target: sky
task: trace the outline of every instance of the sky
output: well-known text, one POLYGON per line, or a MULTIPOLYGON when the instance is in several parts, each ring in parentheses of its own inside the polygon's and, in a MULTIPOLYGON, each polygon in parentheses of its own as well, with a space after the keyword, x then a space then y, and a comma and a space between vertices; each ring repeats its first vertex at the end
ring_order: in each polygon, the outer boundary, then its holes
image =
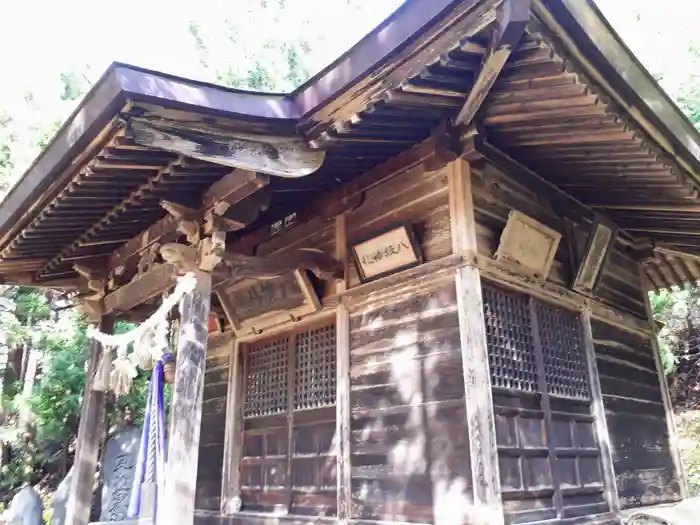
MULTIPOLYGON (((197 21, 215 44, 227 19, 245 18, 253 8, 261 0, 200 0, 187 2, 175 0, 121 0, 117 3, 103 3, 98 0, 3 0, 0 4, 0 51, 0 63, 5 79, 0 84, 0 96, 15 95, 30 90, 50 89, 61 72, 72 66, 90 65, 92 81, 114 60, 184 76, 203 77, 199 54, 188 31, 190 22, 197 21)), ((263 46, 266 38, 293 37, 302 32, 311 35, 311 40, 323 43, 313 49, 313 63, 320 69, 341 54, 401 5, 402 0, 287 0, 283 14, 277 7, 282 0, 268 0, 264 18, 250 19, 251 23, 240 25, 241 39, 253 52, 263 46)), ((236 61, 236 56, 221 56, 222 60, 236 61)))
POLYGON ((660 84, 673 97, 679 88, 693 76, 700 76, 700 64, 697 59, 689 50, 694 43, 700 51, 700 33, 697 28, 700 17, 700 0, 595 0, 599 8, 627 45, 651 73, 662 75, 660 84))
MULTIPOLYGON (((321 69, 345 51, 398 7, 403 0, 202 0, 186 2, 175 0, 121 0, 117 3, 88 0, 0 0, 0 122, 4 111, 14 118, 13 136, 19 137, 15 175, 19 175, 36 155, 36 146, 30 144, 43 124, 65 119, 77 102, 56 100, 62 88, 60 73, 72 69, 83 71, 86 88, 94 83, 111 62, 119 61, 200 80, 213 81, 213 71, 233 65, 250 63, 272 53, 271 48, 288 40, 306 39, 311 47, 306 60, 312 74, 321 69), (209 53, 198 50, 190 30, 192 23, 201 28, 209 53), (27 93, 32 93, 32 103, 27 103, 27 93), (228 36, 236 33, 236 42, 228 36)), ((598 5, 632 50, 652 72, 663 74, 662 85, 672 95, 694 73, 700 75, 697 58, 689 52, 691 41, 700 42, 694 31, 700 16, 700 0, 597 0, 598 5)))
MULTIPOLYGON (((40 98, 43 92, 56 92, 60 72, 75 67, 89 67, 88 79, 93 83, 112 61, 121 61, 182 76, 207 79, 188 29, 190 22, 195 21, 209 34, 211 47, 218 50, 226 45, 216 45, 226 19, 241 17, 240 12, 265 0, 199 0, 195 2, 181 2, 169 0, 121 0, 116 4, 90 0, 4 0, 0 5, 0 67, 3 79, 0 83, 0 107, 10 105, 30 91, 40 98)), ((272 34, 279 38, 303 33, 319 44, 312 48, 311 62, 317 71, 336 58, 399 6, 403 0, 287 0, 282 17, 276 7, 282 0, 267 0, 266 17, 240 26, 241 39, 252 54, 264 52, 265 36, 272 34)), ((599 6, 630 47, 653 72, 663 71, 666 77, 664 84, 673 87, 686 77, 690 61, 686 51, 700 16, 700 0, 597 0, 599 6)), ((216 54, 216 61, 237 60, 224 51, 216 54)))

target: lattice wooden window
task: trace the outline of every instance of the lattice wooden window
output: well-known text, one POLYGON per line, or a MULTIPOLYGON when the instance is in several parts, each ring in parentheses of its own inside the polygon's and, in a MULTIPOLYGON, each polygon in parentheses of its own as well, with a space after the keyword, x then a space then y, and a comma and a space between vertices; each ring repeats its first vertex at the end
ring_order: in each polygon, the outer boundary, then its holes
POLYGON ((243 410, 244 421, 243 444, 240 473, 243 510, 331 516, 336 513, 336 477, 337 453, 335 447, 336 353, 336 333, 334 324, 326 324, 249 345, 244 346, 244 378, 246 382, 243 410))
POLYGON ((336 394, 336 361, 335 326, 329 325, 297 334, 296 339, 296 359, 294 389, 294 410, 313 408, 335 404, 336 394))
POLYGON ((251 346, 248 351, 247 361, 246 394, 244 408, 244 417, 265 416, 283 412, 287 410, 288 401, 287 396, 288 389, 287 385, 288 369, 288 355, 289 337, 286 336, 251 346))
POLYGON ((600 451, 593 430, 588 371, 579 318, 575 313, 543 303, 525 295, 485 287, 483 291, 485 322, 493 397, 504 510, 507 523, 521 523, 568 518, 607 511, 600 462, 600 451))
POLYGON ((486 288, 483 294, 485 317, 492 385, 494 386, 531 392, 535 392, 537 388, 537 377, 527 298, 523 296, 511 295, 486 288))
POLYGON ((540 303, 536 303, 536 308, 542 348, 545 372, 545 379, 549 395, 553 395, 578 399, 589 399, 590 391, 585 352, 583 346, 579 319, 574 313, 540 303))

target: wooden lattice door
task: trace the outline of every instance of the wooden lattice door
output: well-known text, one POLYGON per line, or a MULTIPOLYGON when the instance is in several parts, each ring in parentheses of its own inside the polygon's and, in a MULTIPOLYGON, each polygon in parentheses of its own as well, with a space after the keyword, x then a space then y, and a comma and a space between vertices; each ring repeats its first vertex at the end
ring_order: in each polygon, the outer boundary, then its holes
POLYGON ((337 497, 336 480, 337 453, 335 448, 336 357, 335 324, 324 324, 244 346, 245 393, 243 407, 244 425, 243 450, 240 468, 243 510, 331 516, 336 514, 337 497))
POLYGON ((527 296, 488 287, 483 292, 485 318, 504 510, 508 524, 600 514, 609 511, 605 498, 600 449, 596 439, 591 408, 591 393, 586 354, 578 315, 565 309, 554 307, 527 296))

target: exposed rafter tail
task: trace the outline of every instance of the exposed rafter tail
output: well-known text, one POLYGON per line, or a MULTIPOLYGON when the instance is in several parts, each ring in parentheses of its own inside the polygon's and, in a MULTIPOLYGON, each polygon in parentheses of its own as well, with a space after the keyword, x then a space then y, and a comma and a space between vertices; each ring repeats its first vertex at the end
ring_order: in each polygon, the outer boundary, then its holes
POLYGON ((490 46, 475 82, 466 100, 454 122, 456 126, 468 125, 471 123, 523 34, 530 19, 531 0, 505 0, 499 9, 496 28, 494 30, 490 46))

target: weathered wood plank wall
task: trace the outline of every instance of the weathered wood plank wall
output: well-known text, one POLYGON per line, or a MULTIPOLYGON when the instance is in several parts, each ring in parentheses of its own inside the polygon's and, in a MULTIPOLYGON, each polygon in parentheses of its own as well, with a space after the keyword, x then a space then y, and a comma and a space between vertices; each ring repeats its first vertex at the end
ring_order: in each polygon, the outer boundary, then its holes
MULTIPOLYGON (((450 222, 447 180, 447 169, 427 171, 420 165, 379 185, 366 192, 362 204, 350 212, 347 217, 347 237, 350 242, 361 240, 397 223, 406 222, 412 225, 424 254, 426 263, 451 254, 450 222)), ((359 282, 354 262, 351 257, 350 264, 349 287, 356 286, 359 282)))
MULTIPOLYGON (((350 398, 349 474, 340 477, 350 484, 347 519, 417 522, 440 522, 442 512, 454 513, 459 506, 466 516, 473 508, 473 487, 465 405, 454 272, 443 270, 383 286, 361 286, 352 257, 348 257, 347 293, 343 301, 349 312, 348 335, 350 398)), ((450 167, 430 172, 418 165, 367 190, 360 205, 344 214, 344 235, 337 235, 335 219, 314 217, 257 245, 257 255, 280 255, 297 248, 319 248, 328 253, 338 253, 338 239, 357 241, 402 221, 413 225, 427 263, 446 260, 453 253, 447 180, 450 167)), ((620 385, 619 366, 634 367, 636 355, 626 355, 624 366, 607 357, 611 345, 618 350, 632 336, 623 329, 607 327, 609 344, 601 346, 599 334, 602 323, 597 322, 593 334, 618 483, 624 506, 672 499, 677 493, 672 477, 669 493, 655 494, 670 460, 662 405, 655 413, 639 416, 635 403, 648 403, 650 395, 660 396, 657 383, 620 385), (658 435, 653 457, 633 464, 633 458, 646 448, 623 435, 625 417, 647 425, 651 434, 658 435), (624 400, 622 413, 613 389, 632 388, 640 391, 621 395, 641 400, 624 400)), ((566 224, 545 198, 520 185, 487 161, 471 171, 478 253, 492 258, 511 209, 520 211, 565 235, 547 280, 568 289, 574 270, 570 264, 566 224)), ((197 508, 219 510, 228 364, 218 349, 208 355, 197 508)), ((597 300, 645 320, 644 302, 636 264, 626 253, 624 244, 618 240, 604 270, 597 300)), ((506 504, 510 522, 552 518, 552 503, 538 507, 539 495, 508 478, 509 436, 513 421, 497 431, 503 490, 512 492, 506 504)), ((568 404, 565 411, 554 398, 551 410, 567 417, 551 423, 576 429, 572 446, 595 462, 592 416, 587 403, 568 404)), ((594 468, 590 483, 580 478, 581 491, 557 492, 569 516, 605 510, 600 468, 594 468)), ((516 398, 501 389, 494 394, 495 411, 503 421, 517 417, 516 427, 537 421, 517 414, 542 414, 542 408, 529 407, 526 397, 516 398)), ((338 301, 346 285, 338 289, 335 283, 316 282, 320 298, 338 301)), ((555 494, 555 478, 543 490, 555 494)), ((527 469, 536 486, 537 469, 527 469)), ((517 432, 526 440, 530 432, 523 428, 517 432)))
POLYGON ((680 499, 680 487, 669 444, 669 438, 660 386, 650 341, 601 322, 592 322, 592 329, 604 406, 610 435, 617 486, 622 509, 673 501, 680 499))
POLYGON ((352 420, 351 424, 352 506, 351 517, 378 520, 438 522, 440 512, 455 514, 470 508, 472 497, 469 444, 468 444, 459 333, 454 279, 446 279, 416 293, 410 285, 401 293, 383 304, 379 297, 372 305, 351 309, 350 331, 350 379, 352 420))
MULTIPOLYGON (((488 162, 482 168, 472 169, 474 200, 477 221, 478 247, 479 253, 492 258, 498 247, 501 232, 505 226, 510 210, 516 210, 522 212, 562 234, 562 239, 547 280, 562 286, 569 287, 573 277, 573 271, 569 256, 567 231, 565 220, 552 209, 550 200, 519 184, 488 162)), ((617 241, 605 266, 597 294, 598 299, 622 311, 634 314, 642 319, 646 318, 642 288, 636 264, 626 253, 622 242, 617 241)))
MULTIPOLYGON (((361 298, 350 304, 351 506, 349 518, 398 521, 436 522, 442 512, 452 514, 471 507, 472 493, 455 285, 452 273, 430 278, 419 288, 414 281, 361 298)), ((428 171, 418 166, 368 191, 362 204, 347 215, 348 239, 358 240, 399 222, 407 222, 413 226, 427 263, 451 254, 451 244, 447 170, 428 171)), ((351 260, 350 287, 359 285, 356 268, 351 260)))
POLYGON ((226 423, 226 412, 230 364, 230 358, 234 344, 229 336, 220 336, 210 338, 205 368, 202 417, 196 493, 196 509, 219 510, 221 501, 222 469, 224 462, 224 447, 226 423))

